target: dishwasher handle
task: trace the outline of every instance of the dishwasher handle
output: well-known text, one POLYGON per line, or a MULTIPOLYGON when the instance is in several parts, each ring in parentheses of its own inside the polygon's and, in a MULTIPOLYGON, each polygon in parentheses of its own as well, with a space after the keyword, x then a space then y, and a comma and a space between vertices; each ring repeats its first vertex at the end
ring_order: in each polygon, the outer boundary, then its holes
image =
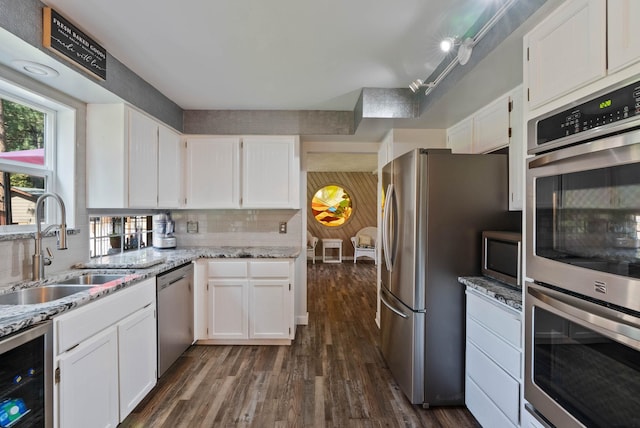
POLYGON ((173 279, 169 281, 162 281, 164 282, 158 284, 158 290, 162 290, 178 282, 183 280, 183 279, 187 278, 188 275, 186 274, 174 279, 173 279))

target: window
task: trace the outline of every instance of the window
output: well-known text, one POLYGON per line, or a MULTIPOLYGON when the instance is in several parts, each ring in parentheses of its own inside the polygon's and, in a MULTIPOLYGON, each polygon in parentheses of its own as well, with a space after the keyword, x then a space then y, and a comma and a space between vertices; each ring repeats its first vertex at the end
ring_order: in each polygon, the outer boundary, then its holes
POLYGON ((55 113, 47 108, 21 100, 0 92, 0 225, 16 225, 35 224, 35 203, 38 197, 48 189, 53 173, 52 162, 55 145, 52 137, 53 133, 55 113))
POLYGON ((132 217, 120 216, 102 217, 92 216, 90 219, 90 231, 89 235, 90 243, 90 257, 99 257, 105 255, 115 254, 130 250, 136 250, 148 246, 152 241, 152 216, 130 216, 132 217))
POLYGON ((345 189, 337 185, 327 185, 318 190, 315 194, 312 200, 311 205, 312 214, 317 221, 323 225, 331 227, 340 226, 346 223, 350 217, 353 211, 352 203, 352 199, 345 189))

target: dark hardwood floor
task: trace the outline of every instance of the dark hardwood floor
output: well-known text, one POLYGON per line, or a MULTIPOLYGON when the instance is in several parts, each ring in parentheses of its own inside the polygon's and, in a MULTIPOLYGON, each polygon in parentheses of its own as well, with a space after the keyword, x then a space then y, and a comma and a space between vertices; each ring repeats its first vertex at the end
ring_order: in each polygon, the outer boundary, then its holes
POLYGON ((296 340, 292 346, 192 346, 159 381, 156 387, 123 423, 122 427, 420 427, 480 427, 472 416, 464 407, 423 409, 408 402, 391 377, 378 348, 378 330, 374 320, 376 308, 376 267, 371 263, 345 264, 308 264, 308 299, 309 325, 297 327, 296 340))

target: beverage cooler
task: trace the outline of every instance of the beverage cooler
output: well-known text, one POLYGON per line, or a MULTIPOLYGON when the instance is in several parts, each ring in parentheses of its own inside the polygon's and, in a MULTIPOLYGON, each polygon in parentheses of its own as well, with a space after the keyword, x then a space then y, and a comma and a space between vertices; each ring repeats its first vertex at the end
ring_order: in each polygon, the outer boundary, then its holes
POLYGON ((0 339, 0 428, 15 427, 52 427, 52 354, 51 323, 47 322, 19 333, 0 339))

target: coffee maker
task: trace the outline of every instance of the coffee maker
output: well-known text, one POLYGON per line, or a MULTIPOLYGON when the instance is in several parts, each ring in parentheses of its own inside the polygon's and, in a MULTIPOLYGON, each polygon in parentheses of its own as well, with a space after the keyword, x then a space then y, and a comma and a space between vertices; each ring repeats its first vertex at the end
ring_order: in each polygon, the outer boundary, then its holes
POLYGON ((155 214, 153 217, 153 247, 161 249, 172 248, 176 248, 176 239, 174 235, 175 222, 171 218, 171 214, 169 212, 161 214, 155 214))

